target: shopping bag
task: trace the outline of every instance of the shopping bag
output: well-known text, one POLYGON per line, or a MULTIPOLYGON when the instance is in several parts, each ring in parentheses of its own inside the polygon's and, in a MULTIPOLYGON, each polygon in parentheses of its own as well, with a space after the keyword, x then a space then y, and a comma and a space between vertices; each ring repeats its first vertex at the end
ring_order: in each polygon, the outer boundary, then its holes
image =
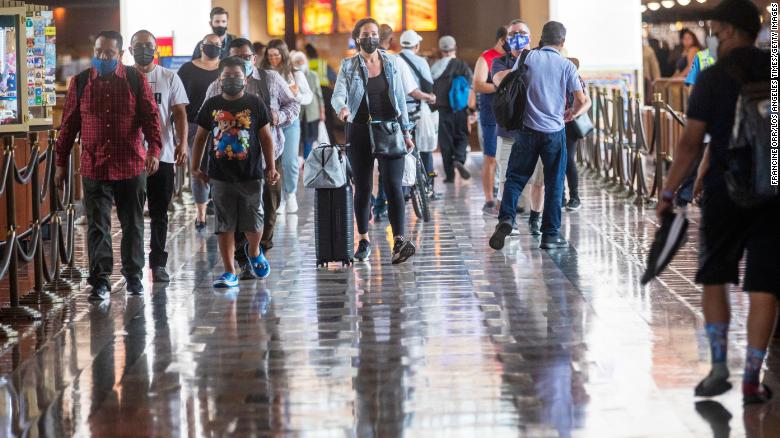
POLYGON ((331 144, 330 141, 327 131, 327 129, 324 121, 320 121, 318 125, 318 131, 317 144, 331 144))
POLYGON ((436 149, 438 141, 438 112, 431 112, 429 106, 423 101, 420 105, 420 116, 416 126, 416 146, 420 152, 432 152, 436 149))
POLYGON ((415 156, 411 153, 407 153, 405 156, 405 164, 403 176, 402 181, 402 185, 406 187, 413 186, 416 182, 417 160, 415 156))

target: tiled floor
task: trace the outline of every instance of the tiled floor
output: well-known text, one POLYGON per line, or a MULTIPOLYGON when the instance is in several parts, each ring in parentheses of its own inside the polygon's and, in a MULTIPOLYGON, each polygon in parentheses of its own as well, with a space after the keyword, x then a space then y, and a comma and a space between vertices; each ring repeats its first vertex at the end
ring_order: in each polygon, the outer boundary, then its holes
MULTIPOLYGON (((487 239, 496 221, 482 216, 480 185, 474 180, 445 187, 445 200, 434 203, 434 220, 428 225, 409 217, 409 232, 419 252, 407 265, 391 266, 388 223, 371 225, 375 251, 371 262, 346 269, 315 269, 311 191, 301 191, 301 212, 279 222, 275 248, 269 253, 273 271, 268 280, 243 282, 238 293, 215 292, 209 284, 220 269, 214 236, 195 234, 189 209, 178 214, 172 224, 170 269, 176 274, 169 287, 150 286, 144 297, 127 297, 119 287, 109 306, 88 307, 82 291, 45 324, 30 327, 24 340, 0 355, 0 436, 247 436, 472 437, 627 437, 780 436, 780 407, 775 405, 743 411, 739 391, 733 391, 710 404, 695 406, 691 387, 707 372, 708 352, 702 331, 697 288, 685 279, 695 265, 695 235, 662 281, 639 287, 643 258, 654 230, 654 212, 635 208, 618 194, 591 180, 584 180, 582 211, 564 214, 563 231, 573 243, 569 250, 543 251, 525 229, 500 253, 488 249, 487 239)), ((744 296, 734 292, 735 321, 729 361, 736 381, 741 373, 744 332, 744 296)))

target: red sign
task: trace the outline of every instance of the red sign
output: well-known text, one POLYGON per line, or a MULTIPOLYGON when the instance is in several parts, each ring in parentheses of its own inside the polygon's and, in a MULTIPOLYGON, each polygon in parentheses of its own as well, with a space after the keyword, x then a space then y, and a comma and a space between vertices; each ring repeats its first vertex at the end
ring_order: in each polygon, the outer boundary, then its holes
POLYGON ((170 57, 174 55, 174 37, 157 37, 156 40, 158 53, 154 63, 158 63, 159 57, 170 57))

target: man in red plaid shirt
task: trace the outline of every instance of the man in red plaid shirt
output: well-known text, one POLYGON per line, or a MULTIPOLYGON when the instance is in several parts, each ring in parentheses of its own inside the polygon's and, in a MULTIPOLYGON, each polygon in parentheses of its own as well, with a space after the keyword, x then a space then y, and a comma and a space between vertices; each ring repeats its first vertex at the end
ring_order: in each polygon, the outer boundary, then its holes
POLYGON ((145 76, 136 69, 121 65, 122 37, 118 32, 104 31, 99 34, 94 47, 93 67, 71 80, 64 108, 61 130, 56 146, 56 166, 55 183, 62 187, 71 150, 77 135, 81 133, 81 156, 80 169, 84 190, 83 204, 88 223, 88 252, 90 268, 88 283, 92 286, 91 301, 101 301, 110 298, 110 277, 113 266, 113 257, 111 233, 111 210, 114 202, 122 230, 121 249, 122 273, 126 280, 128 293, 143 294, 142 271, 144 264, 144 227, 143 210, 145 202, 146 177, 157 172, 161 147, 161 136, 158 109, 145 76), (148 151, 142 142, 145 137, 148 147, 148 151))

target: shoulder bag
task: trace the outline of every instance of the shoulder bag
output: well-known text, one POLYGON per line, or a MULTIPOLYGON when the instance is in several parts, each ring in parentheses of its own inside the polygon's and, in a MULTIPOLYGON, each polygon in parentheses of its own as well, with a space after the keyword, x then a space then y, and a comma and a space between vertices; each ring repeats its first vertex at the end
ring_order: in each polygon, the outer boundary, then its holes
MULTIPOLYGON (((358 67, 360 70, 364 85, 365 98, 368 111, 368 123, 372 154, 376 157, 383 158, 402 158, 407 152, 400 125, 396 120, 386 121, 373 121, 370 111, 370 104, 368 92, 368 79, 358 59, 358 67)), ((388 82, 388 86, 392 85, 388 82)))

